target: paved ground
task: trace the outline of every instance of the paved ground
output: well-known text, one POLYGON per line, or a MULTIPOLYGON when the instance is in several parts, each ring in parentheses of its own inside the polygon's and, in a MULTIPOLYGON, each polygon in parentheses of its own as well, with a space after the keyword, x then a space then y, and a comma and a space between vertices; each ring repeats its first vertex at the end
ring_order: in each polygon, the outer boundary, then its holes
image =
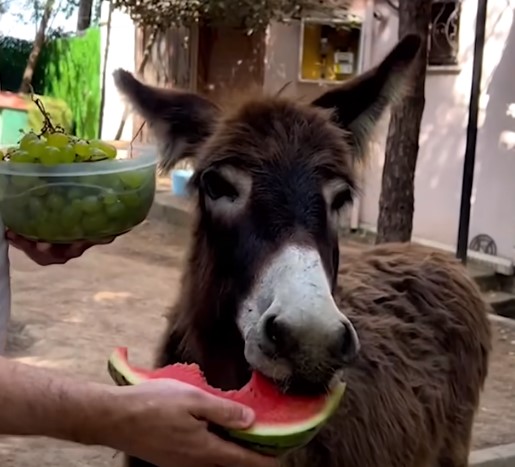
MULTIPOLYGON (((130 347, 135 360, 142 364, 150 364, 155 341, 164 325, 164 313, 176 295, 180 271, 187 235, 168 226, 148 222, 131 233, 109 245, 90 250, 83 257, 64 266, 37 267, 16 250, 12 252, 14 315, 10 353, 11 357, 33 364, 53 368, 84 378, 109 382, 105 369, 107 356, 115 346, 124 345, 130 347)), ((492 360, 492 368, 475 430, 474 448, 515 441, 515 332, 497 327, 494 356, 492 360)), ((0 467, 103 467, 119 465, 119 460, 113 460, 113 452, 106 449, 90 449, 43 439, 22 440, 7 438, 0 441, 0 467)))

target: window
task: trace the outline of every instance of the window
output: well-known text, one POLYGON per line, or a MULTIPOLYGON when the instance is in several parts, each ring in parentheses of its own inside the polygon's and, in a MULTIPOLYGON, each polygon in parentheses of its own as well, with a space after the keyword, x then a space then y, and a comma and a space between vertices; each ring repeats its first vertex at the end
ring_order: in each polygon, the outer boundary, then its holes
POLYGON ((432 6, 429 45, 428 66, 454 66, 458 64, 459 41, 459 33, 461 6, 460 0, 433 0, 432 6))
POLYGON ((326 22, 306 19, 302 21, 301 32, 300 62, 299 77, 301 81, 324 81, 339 82, 344 81, 358 73, 361 57, 362 23, 355 21, 326 22))

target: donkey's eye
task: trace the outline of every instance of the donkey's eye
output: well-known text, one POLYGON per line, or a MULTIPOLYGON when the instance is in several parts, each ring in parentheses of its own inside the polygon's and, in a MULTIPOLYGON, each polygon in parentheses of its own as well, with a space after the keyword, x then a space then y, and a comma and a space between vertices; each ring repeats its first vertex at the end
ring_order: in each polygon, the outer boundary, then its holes
POLYGON ((226 197, 233 201, 238 198, 239 193, 233 185, 229 182, 218 172, 212 169, 208 169, 201 177, 201 183, 204 191, 213 201, 221 198, 226 197))
POLYGON ((352 195, 352 191, 348 188, 347 188, 340 191, 335 195, 331 204, 331 209, 335 211, 339 210, 340 209, 346 205, 352 202, 353 198, 352 195))

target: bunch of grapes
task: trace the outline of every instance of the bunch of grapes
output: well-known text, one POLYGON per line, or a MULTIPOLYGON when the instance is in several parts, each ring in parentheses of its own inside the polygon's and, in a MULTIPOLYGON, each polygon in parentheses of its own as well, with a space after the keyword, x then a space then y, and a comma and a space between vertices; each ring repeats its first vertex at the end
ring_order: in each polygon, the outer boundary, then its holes
POLYGON ((38 135, 32 131, 25 134, 21 139, 18 146, 9 148, 5 154, 0 152, 0 156, 3 160, 7 160, 17 163, 40 163, 47 166, 80 162, 92 162, 104 160, 115 159, 117 155, 117 149, 112 145, 100 140, 91 140, 81 139, 71 135, 67 135, 64 131, 54 130, 38 135))
POLYGON ((117 148, 104 141, 83 139, 67 134, 62 128, 54 127, 41 103, 36 102, 46 121, 39 135, 32 131, 24 134, 17 145, 8 149, 5 154, 0 151, 0 161, 25 164, 37 164, 43 166, 58 166, 63 164, 90 163, 101 161, 112 161, 112 170, 96 172, 94 165, 88 166, 84 164, 72 175, 56 167, 33 169, 27 172, 24 165, 0 171, 0 214, 5 225, 15 232, 28 238, 55 243, 66 243, 78 240, 97 239, 120 234, 127 231, 144 220, 153 202, 155 183, 155 166, 132 167, 117 159, 117 148))
POLYGON ((28 238, 55 243, 99 238, 120 234, 130 229, 144 220, 152 204, 155 186, 155 167, 148 167, 109 173, 66 176, 39 176, 33 173, 0 174, 0 211, 5 225, 15 232, 28 238))

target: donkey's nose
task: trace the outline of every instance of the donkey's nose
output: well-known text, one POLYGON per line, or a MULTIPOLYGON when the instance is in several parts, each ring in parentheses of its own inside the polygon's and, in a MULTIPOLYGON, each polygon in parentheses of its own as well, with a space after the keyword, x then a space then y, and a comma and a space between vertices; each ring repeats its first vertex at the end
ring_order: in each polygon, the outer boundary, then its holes
POLYGON ((344 321, 340 322, 330 329, 314 326, 309 329, 298 328, 295 322, 290 322, 283 317, 273 314, 267 316, 264 325, 264 334, 267 342, 266 347, 275 355, 288 358, 292 356, 310 341, 317 343, 312 350, 315 351, 320 348, 327 348, 336 360, 346 363, 354 359, 359 351, 359 342, 356 331, 350 322, 344 321), (310 334, 309 339, 305 338, 310 334))

